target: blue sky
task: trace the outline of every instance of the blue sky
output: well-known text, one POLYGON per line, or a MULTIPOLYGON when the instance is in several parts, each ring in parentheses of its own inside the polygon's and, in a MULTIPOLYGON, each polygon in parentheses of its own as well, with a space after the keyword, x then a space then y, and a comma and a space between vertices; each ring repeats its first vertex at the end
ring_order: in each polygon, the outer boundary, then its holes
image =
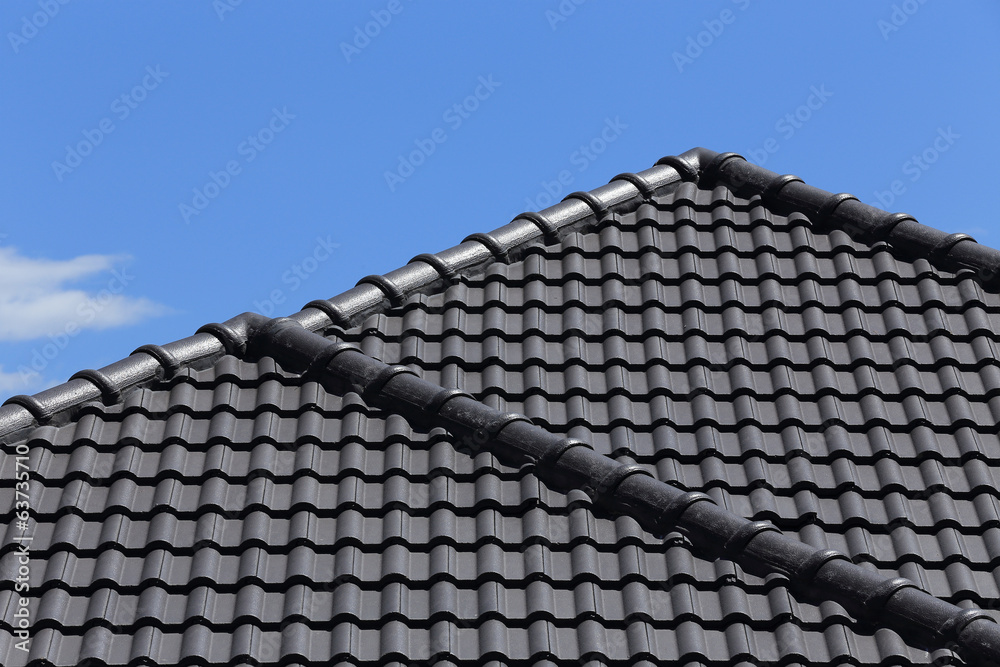
POLYGON ((717 0, 695 3, 618 3, 572 0, 515 3, 427 2, 400 0, 349 3, 228 0, 176 3, 5 0, 0 7, 0 118, 0 389, 0 399, 64 382, 74 371, 113 363, 144 343, 164 343, 190 335, 201 325, 253 309, 275 316, 293 313, 308 301, 338 294, 367 274, 390 272, 415 255, 450 248, 471 232, 492 230, 526 209, 544 208, 573 190, 593 189, 622 171, 641 171, 663 156, 698 146, 737 152, 779 173, 794 173, 814 185, 913 215, 925 223, 1000 246, 993 194, 1000 175, 996 121, 1000 72, 1000 2, 940 0, 801 2, 717 0))

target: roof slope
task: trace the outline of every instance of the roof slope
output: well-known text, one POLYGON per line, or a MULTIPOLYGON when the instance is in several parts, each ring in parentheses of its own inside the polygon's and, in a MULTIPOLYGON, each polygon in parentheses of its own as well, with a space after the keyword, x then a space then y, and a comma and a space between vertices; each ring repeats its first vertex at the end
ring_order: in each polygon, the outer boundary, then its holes
MULTIPOLYGON (((780 577, 756 578, 729 561, 698 558, 680 532, 658 539, 629 517, 608 518, 583 492, 551 492, 528 468, 508 469, 486 451, 469 458, 442 429, 415 429, 396 413, 281 368, 268 358, 255 360, 217 325, 191 339, 140 353, 113 367, 0 409, 4 470, 19 442, 29 449, 35 522, 32 550, 32 660, 51 663, 164 664, 306 663, 347 659, 358 665, 445 659, 462 664, 598 661, 619 664, 669 660, 689 662, 926 663, 943 656, 909 647, 894 631, 854 620, 839 604, 798 602, 780 577)), ((963 605, 995 606, 1000 535, 997 483, 1000 370, 996 346, 1000 299, 989 287, 996 252, 896 217, 891 230, 874 213, 843 197, 823 208, 808 203, 792 179, 754 184, 763 175, 724 155, 700 168, 691 153, 497 230, 306 309, 295 319, 388 363, 408 364, 433 383, 460 387, 494 408, 524 414, 549 431, 586 440, 601 452, 684 489, 701 490, 737 515, 768 520, 817 548, 833 548, 888 576, 905 575, 933 594, 963 605), (895 246, 863 240, 874 232, 895 246), (959 262, 978 271, 949 272, 959 262)), ((9 636, 17 598, 4 590, 0 661, 24 662, 9 636)), ((10 509, 0 564, 5 579, 17 572, 17 539, 10 509)))

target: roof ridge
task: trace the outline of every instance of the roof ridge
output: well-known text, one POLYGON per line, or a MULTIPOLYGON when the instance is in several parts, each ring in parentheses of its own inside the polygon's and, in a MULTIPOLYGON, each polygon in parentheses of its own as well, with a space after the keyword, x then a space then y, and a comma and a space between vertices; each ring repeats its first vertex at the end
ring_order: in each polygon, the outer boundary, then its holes
MULTIPOLYGON (((971 269, 982 284, 995 288, 1000 282, 1000 251, 979 244, 966 234, 948 234, 921 224, 905 213, 888 213, 861 202, 850 194, 834 194, 806 184, 793 175, 779 175, 749 162, 737 153, 720 153, 696 147, 678 156, 666 156, 644 172, 618 174, 606 185, 587 192, 572 192, 561 202, 542 211, 520 213, 511 222, 488 233, 470 234, 459 244, 435 254, 419 254, 402 267, 383 275, 370 275, 359 280, 356 286, 328 299, 312 300, 290 317, 310 331, 325 331, 332 327, 346 328, 385 306, 397 304, 407 296, 495 261, 508 261, 512 252, 541 238, 548 242, 556 241, 568 229, 591 218, 598 220, 610 213, 628 212, 659 193, 682 182, 697 182, 701 187, 720 183, 749 198, 758 197, 766 204, 807 212, 818 225, 839 228, 863 243, 883 242, 928 261, 944 270, 971 269)), ((219 334, 218 325, 204 325, 194 335, 163 345, 142 345, 125 358, 98 370, 88 369, 77 373, 67 382, 31 395, 16 395, 0 405, 0 442, 9 442, 36 425, 69 421, 73 410, 98 398, 107 405, 120 401, 127 392, 159 379, 170 378, 183 368, 207 365, 226 352, 240 355, 246 332, 231 331, 219 334)))
POLYGON ((918 222, 913 216, 903 213, 890 213, 861 202, 849 193, 833 194, 805 183, 799 178, 789 174, 781 175, 749 162, 742 156, 735 153, 716 153, 702 149, 695 149, 699 154, 700 173, 699 184, 720 183, 727 185, 737 194, 759 195, 765 204, 806 213, 820 227, 839 228, 855 240, 870 245, 881 241, 900 252, 907 259, 926 259, 936 268, 947 271, 971 270, 979 282, 992 289, 1000 288, 1000 250, 980 244, 968 234, 945 232, 918 222))
MULTIPOLYGON (((605 185, 588 192, 571 193, 561 202, 540 212, 523 212, 509 223, 490 232, 470 234, 460 244, 433 254, 419 254, 402 267, 386 274, 364 276, 354 287, 328 299, 312 300, 290 317, 310 331, 325 331, 333 327, 347 328, 388 304, 395 305, 406 296, 494 261, 509 259, 512 252, 540 238, 548 242, 557 240, 567 228, 600 215, 630 211, 656 193, 682 182, 682 176, 697 172, 682 159, 676 157, 674 165, 656 165, 637 174, 621 174, 605 185)), ((224 329, 226 325, 206 324, 191 336, 163 345, 146 344, 136 349, 127 357, 97 370, 90 369, 74 374, 69 381, 34 394, 13 396, 0 405, 0 443, 15 440, 25 431, 38 425, 68 422, 73 410, 90 401, 100 400, 106 404, 114 404, 132 390, 159 379, 168 379, 184 368, 207 365, 223 354, 241 354, 246 343, 245 332, 224 329)))

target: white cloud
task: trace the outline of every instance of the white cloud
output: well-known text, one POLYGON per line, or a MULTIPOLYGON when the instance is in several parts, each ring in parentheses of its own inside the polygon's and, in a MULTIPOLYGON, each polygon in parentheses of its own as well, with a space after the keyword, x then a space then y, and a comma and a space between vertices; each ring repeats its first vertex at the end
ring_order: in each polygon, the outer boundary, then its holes
POLYGON ((23 341, 63 332, 72 335, 84 329, 104 329, 131 324, 167 312, 166 307, 141 297, 129 297, 122 294, 135 277, 122 267, 129 258, 123 256, 101 255, 85 255, 67 260, 22 257, 15 248, 0 247, 0 341, 23 341), (64 285, 95 278, 100 280, 99 287, 91 290, 67 289, 64 285))
POLYGON ((36 374, 7 373, 3 371, 3 366, 0 364, 0 395, 7 396, 27 391, 36 387, 40 381, 40 376, 36 374))
POLYGON ((30 394, 59 385, 60 381, 44 376, 39 372, 24 365, 18 366, 17 372, 5 372, 3 365, 0 365, 0 397, 6 397, 18 394, 30 394))

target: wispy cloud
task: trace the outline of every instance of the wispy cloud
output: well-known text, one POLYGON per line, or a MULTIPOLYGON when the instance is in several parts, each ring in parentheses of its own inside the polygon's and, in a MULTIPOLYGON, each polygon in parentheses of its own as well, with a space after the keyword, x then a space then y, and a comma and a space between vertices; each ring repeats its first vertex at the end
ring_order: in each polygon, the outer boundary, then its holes
POLYGON ((129 297, 122 294, 134 278, 125 267, 129 257, 110 255, 85 255, 66 260, 23 257, 15 247, 0 247, 0 341, 22 341, 62 332, 72 335, 86 329, 104 329, 131 324, 167 312, 167 308, 146 298, 129 297), (97 288, 66 287, 85 280, 89 283, 103 274, 105 278, 97 288))
POLYGON ((4 372, 2 364, 0 367, 0 396, 6 396, 33 388, 42 381, 39 375, 26 377, 22 374, 18 373, 10 373, 4 372))

